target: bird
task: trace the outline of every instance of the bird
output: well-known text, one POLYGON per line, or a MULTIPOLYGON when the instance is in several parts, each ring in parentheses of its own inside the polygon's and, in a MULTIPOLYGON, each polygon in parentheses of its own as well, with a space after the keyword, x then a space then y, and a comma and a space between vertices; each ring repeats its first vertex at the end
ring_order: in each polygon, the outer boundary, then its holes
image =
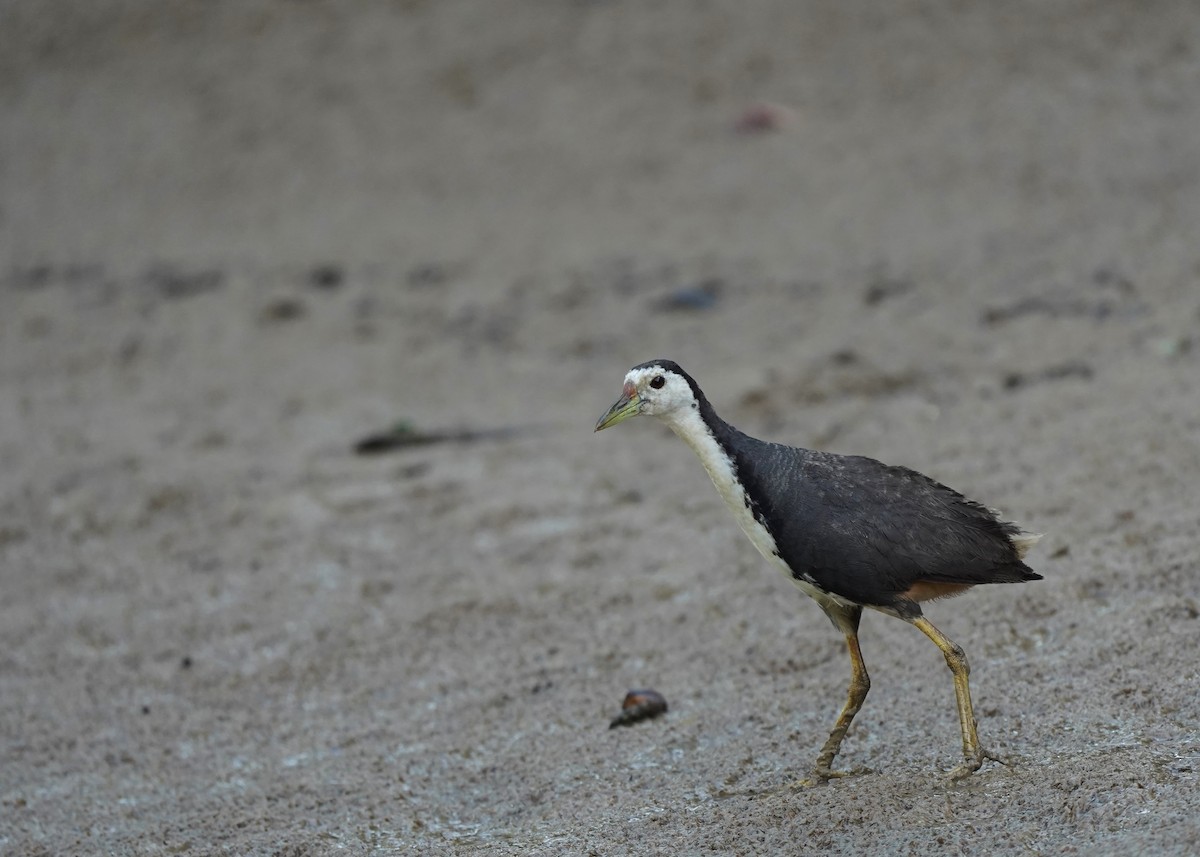
POLYGON ((939 648, 952 674, 962 741, 963 761, 949 772, 954 781, 978 772, 985 760, 1000 760, 980 743, 969 687, 970 662, 962 648, 937 629, 923 614, 921 603, 961 594, 976 585, 1035 581, 1043 578, 1023 562, 1026 554, 1043 536, 1001 519, 999 513, 916 471, 869 458, 787 446, 750 437, 720 418, 696 381, 672 360, 657 359, 634 366, 625 376, 621 395, 595 425, 596 433, 642 414, 661 420, 697 454, 722 499, 753 546, 817 604, 845 639, 851 662, 851 677, 846 701, 815 761, 816 783, 858 772, 832 767, 846 734, 868 693, 870 681, 857 636, 864 608, 903 620, 919 629, 939 648))

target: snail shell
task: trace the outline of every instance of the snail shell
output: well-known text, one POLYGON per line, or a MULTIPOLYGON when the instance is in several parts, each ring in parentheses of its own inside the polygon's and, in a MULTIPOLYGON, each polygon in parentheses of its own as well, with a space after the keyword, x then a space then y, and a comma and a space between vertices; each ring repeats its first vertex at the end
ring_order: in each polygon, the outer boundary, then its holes
POLYGON ((631 725, 640 721, 656 717, 667 711, 668 705, 664 696, 652 689, 643 689, 639 690, 630 690, 626 695, 622 705, 622 711, 610 724, 610 728, 631 725))

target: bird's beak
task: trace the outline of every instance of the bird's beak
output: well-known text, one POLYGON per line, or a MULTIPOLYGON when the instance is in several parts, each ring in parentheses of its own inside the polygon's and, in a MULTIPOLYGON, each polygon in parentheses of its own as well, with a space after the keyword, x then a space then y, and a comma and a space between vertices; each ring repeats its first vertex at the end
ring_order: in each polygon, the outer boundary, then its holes
POLYGON ((598 422, 594 431, 599 431, 615 425, 639 414, 642 402, 633 384, 627 382, 624 386, 622 395, 598 422))

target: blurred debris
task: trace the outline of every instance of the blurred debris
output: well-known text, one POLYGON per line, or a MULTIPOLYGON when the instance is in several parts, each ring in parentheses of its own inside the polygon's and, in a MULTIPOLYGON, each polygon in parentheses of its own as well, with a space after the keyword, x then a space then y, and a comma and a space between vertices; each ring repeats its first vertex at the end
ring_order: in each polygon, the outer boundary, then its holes
POLYGON ((117 350, 116 357, 118 365, 126 367, 133 363, 141 354, 143 350, 143 340, 141 335, 137 333, 132 333, 124 338, 117 350))
POLYGON ((377 455, 407 448, 442 443, 464 443, 505 439, 529 431, 529 427, 507 427, 487 429, 433 430, 422 430, 415 427, 410 423, 401 421, 388 430, 367 436, 355 442, 353 449, 357 455, 377 455))
POLYGON ((354 300, 351 306, 351 313, 354 335, 361 340, 373 338, 378 332, 376 320, 381 314, 382 310, 381 302, 376 295, 368 293, 361 295, 354 300))
POLYGON ((1054 301, 1036 296, 1022 299, 1008 305, 986 308, 983 312, 981 321, 987 326, 996 326, 1029 315, 1046 315, 1052 317, 1058 317, 1064 315, 1084 315, 1087 311, 1086 305, 1080 301, 1054 301))
POLYGON ((1093 283, 1100 287, 1113 289, 1123 295, 1131 295, 1136 292, 1136 288, 1131 280, 1123 274, 1106 267, 1102 267, 1095 270, 1092 277, 1093 283))
POLYGON ((644 689, 640 690, 630 690, 626 695, 622 705, 622 712, 610 722, 610 729, 620 726, 628 726, 643 720, 652 719, 666 712, 668 708, 667 702, 663 696, 653 689, 644 689))
POLYGON ((450 273, 445 265, 434 263, 425 263, 411 268, 406 275, 407 284, 411 287, 418 288, 429 288, 442 285, 450 279, 450 273))
POLYGON ((867 286, 863 296, 864 305, 874 306, 882 303, 887 300, 907 294, 915 289, 915 283, 911 280, 900 278, 878 278, 867 286))
POLYGON ((427 474, 431 469, 430 463, 426 461, 422 461, 400 467, 396 472, 396 476, 401 479, 414 479, 419 478, 427 474))
MULTIPOLYGON (((1028 316, 1043 316, 1051 318, 1088 318, 1099 321, 1115 317, 1131 317, 1144 313, 1145 307, 1141 302, 1128 297, 1133 291, 1131 284, 1126 288, 1116 284, 1117 295, 1103 298, 1058 296, 1052 297, 1038 295, 1022 298, 1010 304, 986 308, 981 315, 981 322, 987 326, 998 326, 1028 316)), ((1111 281, 1116 283, 1125 281, 1111 281)))
POLYGON ((1031 373, 1011 372, 1005 375, 1002 383, 1003 389, 1011 391, 1038 383, 1073 379, 1089 381, 1094 377, 1094 370, 1090 365, 1081 361, 1070 361, 1065 363, 1056 365, 1031 373))
POLYGON ((674 311, 702 311, 714 308, 718 302, 725 283, 720 279, 713 276, 694 286, 680 288, 657 300, 654 304, 654 308, 659 311, 669 312, 674 311))
POLYGON ((259 314, 259 324, 273 324, 294 321, 304 317, 307 313, 307 308, 304 302, 297 298, 285 296, 277 298, 264 305, 259 314))
POLYGON ((1152 341, 1151 346, 1155 354, 1162 359, 1171 359, 1186 355, 1192 351, 1194 344, 1192 337, 1182 336, 1164 336, 1152 341))
POLYGON ((519 345, 518 329, 523 320, 519 307, 512 303, 493 307, 478 305, 465 305, 446 321, 446 333, 460 340, 469 354, 474 354, 483 346, 510 351, 519 345))
POLYGON ((315 267, 309 273, 309 282, 313 287, 324 290, 333 290, 342 286, 345 280, 345 275, 342 267, 332 264, 323 264, 315 267))
POLYGON ((740 133, 747 134, 761 134, 781 131, 794 124, 798 116, 797 111, 785 105, 764 102, 747 107, 739 116, 735 124, 735 130, 740 133))
POLYGON ((12 286, 18 289, 35 290, 47 286, 51 281, 53 274, 53 269, 48 265, 43 264, 17 269, 10 273, 9 280, 12 286))
POLYGON ((187 271, 168 265, 155 265, 145 275, 145 279, 163 297, 169 299, 184 299, 194 297, 204 293, 217 290, 223 285, 224 277, 223 273, 216 269, 206 269, 195 271, 187 271))

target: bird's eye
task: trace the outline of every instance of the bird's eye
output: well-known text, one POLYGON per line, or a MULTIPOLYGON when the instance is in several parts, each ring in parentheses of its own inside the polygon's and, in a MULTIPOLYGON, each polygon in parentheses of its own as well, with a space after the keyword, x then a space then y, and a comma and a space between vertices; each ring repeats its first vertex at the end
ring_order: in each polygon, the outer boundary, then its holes
POLYGON ((650 386, 655 389, 661 389, 665 383, 665 378, 661 375, 656 375, 650 382, 650 386))

